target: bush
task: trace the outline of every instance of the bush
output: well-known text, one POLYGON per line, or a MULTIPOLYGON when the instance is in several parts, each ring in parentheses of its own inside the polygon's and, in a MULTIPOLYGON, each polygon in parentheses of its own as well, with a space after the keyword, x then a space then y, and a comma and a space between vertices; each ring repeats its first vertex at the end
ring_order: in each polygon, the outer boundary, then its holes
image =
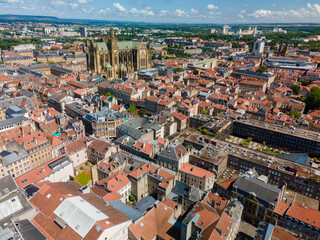
POLYGON ((84 170, 84 166, 83 168, 81 165, 80 170, 84 170))
POLYGON ((132 201, 136 201, 136 197, 132 194, 129 196, 129 200, 132 201))

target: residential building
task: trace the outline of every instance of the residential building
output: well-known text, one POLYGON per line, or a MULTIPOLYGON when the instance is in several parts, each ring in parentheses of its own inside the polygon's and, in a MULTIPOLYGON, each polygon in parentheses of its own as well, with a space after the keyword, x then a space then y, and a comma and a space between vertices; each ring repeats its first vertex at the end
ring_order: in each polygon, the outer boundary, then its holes
POLYGON ((173 112, 175 113, 172 113, 173 118, 174 116, 174 121, 177 122, 177 130, 181 132, 187 127, 187 117, 184 115, 180 113, 176 112, 173 112))
POLYGON ((12 177, 17 177, 30 170, 31 170, 30 162, 29 161, 29 157, 27 153, 22 151, 20 152, 4 151, 0 152, 0 177, 3 177, 7 175, 12 175, 12 177))
POLYGON ((235 239, 238 233, 240 228, 241 218, 243 207, 241 203, 236 200, 229 201, 224 202, 220 197, 213 194, 209 192, 202 201, 197 203, 182 221, 181 232, 181 238, 179 238, 183 240, 194 239, 199 239, 203 240, 208 239, 235 239))
POLYGON ((128 175, 123 172, 119 170, 113 174, 109 176, 105 179, 100 180, 97 185, 104 185, 104 187, 108 190, 106 191, 115 192, 122 196, 121 200, 124 204, 125 203, 129 201, 129 197, 131 193, 131 182, 128 177, 128 175))
POLYGON ((85 137, 81 138, 80 138, 69 144, 65 146, 65 151, 68 156, 72 162, 73 163, 73 167, 76 167, 88 161, 88 156, 87 145, 88 139, 85 137))
POLYGON ((89 161, 95 164, 96 164, 102 160, 109 157, 116 152, 117 152, 117 147, 113 144, 111 144, 102 140, 98 139, 94 139, 88 146, 88 157, 89 161))
POLYGON ((209 191, 213 188, 215 179, 215 174, 206 170, 187 163, 183 163, 181 168, 179 168, 179 180, 189 185, 189 186, 193 186, 200 189, 204 191, 209 191))
POLYGON ((148 172, 151 171, 156 171, 158 167, 150 163, 144 163, 139 166, 132 171, 128 174, 128 178, 130 179, 131 183, 132 194, 136 197, 137 201, 139 201, 143 198, 147 196, 148 196, 148 172))
POLYGON ((70 177, 74 177, 74 171, 72 163, 66 155, 62 155, 58 157, 23 174, 15 178, 15 180, 19 188, 22 189, 26 187, 31 184, 33 184, 44 181, 59 182, 65 182, 70 180, 70 177))
POLYGON ((23 137, 19 138, 12 142, 7 144, 7 149, 13 151, 19 151, 20 148, 25 150, 29 156, 30 164, 31 168, 34 168, 43 164, 51 160, 52 158, 51 145, 44 133, 39 131, 39 132, 32 133, 23 137))
POLYGON ((185 163, 189 162, 189 153, 185 147, 178 142, 175 142, 159 153, 157 156, 156 162, 161 166, 177 172, 182 166, 185 163))
POLYGON ((156 140, 159 138, 163 138, 164 128, 164 127, 146 118, 139 118, 126 122, 122 124, 117 127, 117 136, 118 138, 122 136, 127 135, 135 139, 136 140, 156 140))
POLYGON ((111 206, 107 206, 104 201, 92 193, 82 190, 80 184, 75 182, 59 183, 52 183, 48 182, 43 184, 38 191, 29 201, 37 210, 31 221, 45 235, 47 239, 72 239, 76 240, 85 239, 96 239, 100 240, 111 239, 124 239, 128 238, 128 228, 132 220, 111 206))
POLYGON ((168 199, 164 199, 164 200, 157 204, 150 210, 144 215, 142 219, 133 223, 129 227, 129 237, 128 235, 129 240, 150 239, 180 239, 180 231, 176 227, 174 223, 176 222, 181 213, 181 205, 178 204, 168 199))
POLYGON ((83 120, 85 125, 86 133, 90 135, 93 135, 98 138, 111 139, 116 138, 117 134, 117 127, 122 124, 125 120, 124 121, 124 116, 119 112, 112 109, 106 109, 101 111, 85 115, 83 120))
POLYGON ((303 204, 296 202, 291 203, 290 205, 280 201, 275 210, 275 214, 277 218, 277 225, 295 233, 300 237, 314 239, 318 239, 320 230, 320 211, 313 209, 308 207, 303 204))

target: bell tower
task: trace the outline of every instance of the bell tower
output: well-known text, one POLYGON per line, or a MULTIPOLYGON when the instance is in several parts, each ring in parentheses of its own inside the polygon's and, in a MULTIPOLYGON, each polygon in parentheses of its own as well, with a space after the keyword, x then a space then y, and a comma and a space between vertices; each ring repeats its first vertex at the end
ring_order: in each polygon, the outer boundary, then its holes
POLYGON ((111 25, 111 29, 108 43, 110 54, 110 63, 112 66, 117 68, 118 64, 118 50, 117 39, 115 35, 114 34, 114 29, 111 25))

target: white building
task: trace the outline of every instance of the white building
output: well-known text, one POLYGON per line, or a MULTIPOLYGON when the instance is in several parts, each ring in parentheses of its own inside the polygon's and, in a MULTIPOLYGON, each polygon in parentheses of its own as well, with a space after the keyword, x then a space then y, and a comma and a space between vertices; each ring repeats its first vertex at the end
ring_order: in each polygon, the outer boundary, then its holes
POLYGON ((253 51, 254 55, 262 55, 264 51, 265 44, 264 40, 260 39, 256 40, 253 47, 253 51))

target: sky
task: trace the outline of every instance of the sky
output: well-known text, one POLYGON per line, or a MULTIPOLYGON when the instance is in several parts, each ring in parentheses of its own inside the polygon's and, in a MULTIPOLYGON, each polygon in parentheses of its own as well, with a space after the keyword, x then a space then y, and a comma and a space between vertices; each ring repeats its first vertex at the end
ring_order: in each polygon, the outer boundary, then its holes
POLYGON ((118 21, 129 21, 159 23, 219 23, 217 24, 235 23, 320 23, 320 0, 136 0, 36 0, 0 0, 0 14, 15 14, 32 15, 53 16, 61 18, 74 19, 90 19, 118 21))

